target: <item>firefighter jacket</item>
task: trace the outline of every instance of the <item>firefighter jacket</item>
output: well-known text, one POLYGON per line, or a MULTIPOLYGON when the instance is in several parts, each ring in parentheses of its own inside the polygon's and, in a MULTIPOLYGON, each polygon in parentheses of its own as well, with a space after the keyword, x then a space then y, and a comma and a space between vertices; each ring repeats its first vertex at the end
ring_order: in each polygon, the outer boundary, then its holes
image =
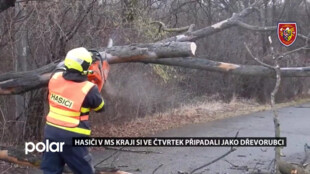
POLYGON ((81 75, 77 73, 72 73, 65 71, 67 72, 58 72, 53 75, 49 82, 48 88, 49 90, 48 101, 49 99, 49 112, 46 117, 45 138, 62 141, 71 139, 73 137, 89 136, 91 133, 89 122, 89 113, 91 109, 95 111, 99 111, 103 110, 104 102, 96 85, 88 81, 86 77, 81 75))

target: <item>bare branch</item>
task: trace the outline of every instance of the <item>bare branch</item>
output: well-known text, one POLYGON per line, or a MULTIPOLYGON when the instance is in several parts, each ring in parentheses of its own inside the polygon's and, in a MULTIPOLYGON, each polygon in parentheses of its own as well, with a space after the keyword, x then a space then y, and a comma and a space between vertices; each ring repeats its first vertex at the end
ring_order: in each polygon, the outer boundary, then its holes
POLYGON ((254 7, 259 5, 263 2, 260 0, 259 0, 247 8, 243 9, 241 12, 231 15, 233 16, 229 18, 207 27, 191 32, 190 32, 172 37, 159 41, 160 42, 164 42, 177 41, 181 42, 190 41, 195 41, 197 40, 221 31, 223 30, 237 25, 237 22, 238 20, 247 16, 253 12, 255 10, 254 7))
POLYGON ((189 27, 187 32, 193 32, 194 30, 195 24, 191 24, 189 27))
POLYGON ((109 156, 95 164, 94 167, 96 167, 105 161, 109 159, 115 155, 119 152, 121 151, 119 150, 121 150, 125 147, 121 147, 121 148, 113 153, 109 156))
MULTIPOLYGON (((201 166, 195 169, 194 169, 190 172, 188 173, 192 174, 197 171, 210 165, 229 155, 231 153, 235 151, 237 149, 235 148, 232 146, 231 146, 230 150, 217 158, 208 163, 201 166)), ((238 137, 239 133, 239 132, 238 130, 235 136, 235 138, 238 137)))
POLYGON ((210 165, 229 155, 231 153, 235 151, 237 149, 235 148, 231 148, 230 150, 217 158, 208 163, 201 166, 191 171, 190 174, 192 174, 197 171, 210 165))
POLYGON ((287 56, 293 53, 298 52, 304 50, 310 50, 310 47, 304 46, 299 48, 298 48, 284 53, 277 57, 277 58, 281 60, 282 59, 287 56))
POLYGON ((72 28, 70 31, 70 32, 67 33, 65 37, 67 42, 69 40, 76 34, 76 33, 78 29, 81 25, 81 24, 84 20, 87 15, 91 10, 93 8, 94 4, 96 1, 97 0, 93 0, 88 6, 85 12, 79 17, 77 19, 75 22, 75 26, 74 24, 72 28))
POLYGON ((160 26, 160 30, 168 32, 183 32, 188 31, 193 24, 188 26, 177 28, 168 28, 163 22, 159 21, 152 21, 151 24, 158 24, 160 26))
POLYGON ((239 20, 237 20, 236 23, 238 26, 248 30, 256 31, 265 32, 272 31, 276 31, 277 27, 278 26, 274 26, 266 27, 268 26, 262 27, 256 26, 247 24, 239 20))
POLYGON ((268 68, 274 69, 274 67, 263 62, 261 60, 254 56, 246 43, 244 43, 245 46, 247 50, 251 57, 252 58, 263 66, 267 67, 268 68))
POLYGON ((156 167, 152 173, 153 174, 155 174, 157 170, 163 166, 163 164, 160 164, 157 168, 156 167))
MULTIPOLYGON (((275 31, 277 30, 277 26, 267 26, 261 27, 248 24, 245 23, 239 20, 236 20, 235 23, 236 24, 240 27, 244 29, 246 29, 252 31, 264 32, 275 31)), ((297 32, 297 36, 306 41, 309 40, 309 36, 306 36, 302 34, 298 33, 297 32)))

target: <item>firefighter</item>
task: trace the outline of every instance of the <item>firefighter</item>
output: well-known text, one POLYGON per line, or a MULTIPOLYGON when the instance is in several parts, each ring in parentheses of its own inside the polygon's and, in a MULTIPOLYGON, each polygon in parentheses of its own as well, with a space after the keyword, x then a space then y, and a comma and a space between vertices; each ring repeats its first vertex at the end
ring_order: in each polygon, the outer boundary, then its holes
POLYGON ((89 121, 89 112, 92 110, 99 112, 104 110, 104 101, 100 94, 98 87, 94 83, 87 81, 87 75, 88 69, 92 62, 92 54, 86 49, 82 47, 70 50, 67 54, 64 63, 66 71, 63 71, 54 73, 51 78, 48 85, 49 95, 48 93, 49 109, 46 119, 46 124, 44 130, 44 139, 50 142, 64 142, 63 152, 44 152, 42 161, 41 168, 45 174, 61 174, 65 164, 76 174, 90 174, 94 173, 94 169, 91 163, 91 156, 86 147, 72 147, 72 137, 88 137, 91 133, 89 121))

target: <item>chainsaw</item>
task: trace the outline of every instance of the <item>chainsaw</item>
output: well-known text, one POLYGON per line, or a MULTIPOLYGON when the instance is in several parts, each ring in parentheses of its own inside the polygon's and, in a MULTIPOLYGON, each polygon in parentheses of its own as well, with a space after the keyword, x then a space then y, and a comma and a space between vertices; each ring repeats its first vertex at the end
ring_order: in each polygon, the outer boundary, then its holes
POLYGON ((97 86, 100 92, 102 88, 107 79, 110 68, 109 64, 108 63, 107 58, 102 56, 97 50, 89 49, 91 50, 87 50, 92 54, 92 63, 89 68, 88 71, 87 76, 89 81, 97 85, 97 86))

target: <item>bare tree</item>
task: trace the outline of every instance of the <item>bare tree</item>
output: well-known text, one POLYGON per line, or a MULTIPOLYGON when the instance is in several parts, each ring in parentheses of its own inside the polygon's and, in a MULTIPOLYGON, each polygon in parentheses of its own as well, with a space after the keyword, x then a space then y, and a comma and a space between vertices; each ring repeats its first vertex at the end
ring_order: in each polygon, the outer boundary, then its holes
MULTIPOLYGON (((51 74, 63 59, 66 51, 73 47, 80 46, 99 47, 101 54, 107 58, 110 64, 119 64, 114 67, 121 67, 120 63, 142 63, 143 70, 152 72, 152 66, 144 64, 156 64, 218 72, 229 75, 255 76, 272 81, 276 71, 282 77, 310 77, 310 69, 304 56, 309 53, 309 35, 299 32, 295 49, 283 49, 274 42, 274 46, 280 50, 281 54, 276 55, 270 51, 266 36, 275 34, 277 29, 274 22, 290 15, 284 14, 289 6, 300 7, 303 3, 307 12, 309 3, 305 1, 287 1, 283 3, 274 1, 258 0, 251 5, 250 1, 189 1, 183 0, 170 2, 156 1, 139 2, 135 1, 94 1, 88 2, 83 0, 72 3, 67 1, 55 2, 28 2, 28 6, 32 13, 31 22, 29 33, 33 39, 29 42, 30 48, 29 52, 36 69, 21 72, 3 73, 0 77, 0 95, 20 94, 40 88, 46 87, 51 74), (256 65, 250 59, 251 55, 247 54, 245 49, 238 48, 234 39, 248 40, 254 55, 259 55, 262 61, 270 63, 274 60, 280 60, 285 57, 284 61, 278 63, 274 66, 256 65), (112 37, 120 45, 109 48, 103 48, 108 37, 112 37), (161 25, 161 35, 157 38, 158 25, 154 25, 151 21, 161 25), (284 62, 296 57, 301 57, 300 61, 284 62), (272 21, 267 20, 271 9, 272 21), (188 29, 194 24, 196 30, 188 29), (144 43, 139 44, 132 44, 133 41, 144 43), (195 54, 197 43, 198 49, 197 54, 195 54), (225 56, 222 52, 229 52, 225 56), (181 32, 175 35, 174 31, 181 32), (184 13, 190 9, 190 13, 184 13)), ((271 96, 271 101, 274 101, 276 90, 278 85, 271 96)), ((196 74, 187 74, 189 78, 195 78, 196 74)), ((305 20, 301 27, 308 27, 305 20)), ((177 72, 186 72, 182 69, 177 69, 177 72)), ((2 13, 10 14, 10 9, 2 13)), ((282 161, 278 161, 281 170, 282 161)), ((218 80, 216 75, 212 81, 218 80)), ((140 109, 136 109, 135 113, 139 113, 140 109)), ((136 70, 132 68, 126 72, 136 70)), ((197 83, 203 80, 193 81, 197 83)), ((6 49, 10 50, 7 45, 6 49)))

